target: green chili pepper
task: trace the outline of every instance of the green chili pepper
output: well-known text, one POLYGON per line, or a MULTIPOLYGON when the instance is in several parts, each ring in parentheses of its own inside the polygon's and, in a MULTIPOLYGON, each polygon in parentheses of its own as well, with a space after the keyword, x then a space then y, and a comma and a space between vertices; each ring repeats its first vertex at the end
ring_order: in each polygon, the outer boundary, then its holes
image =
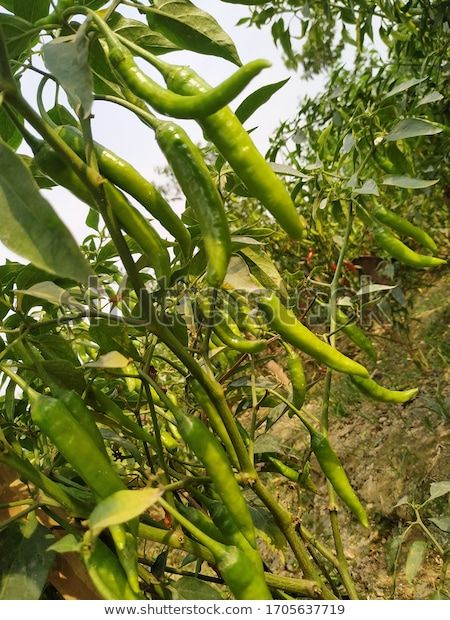
POLYGON ((218 561, 218 568, 224 580, 237 599, 242 600, 271 600, 272 597, 262 574, 262 577, 255 571, 254 558, 247 555, 245 551, 233 546, 227 546, 226 551, 218 561))
POLYGON ((377 360, 377 353, 372 343, 361 328, 353 322, 349 323, 348 317, 341 310, 337 309, 336 319, 338 324, 342 326, 342 332, 363 351, 367 354, 369 358, 375 361, 377 360))
POLYGON ((215 487, 223 503, 251 546, 256 547, 255 533, 253 524, 248 507, 241 493, 225 452, 215 437, 198 418, 186 416, 178 409, 176 414, 179 431, 184 440, 204 466, 215 487))
POLYGON ((283 305, 275 294, 268 297, 260 297, 257 301, 258 304, 265 313, 268 321, 272 328, 287 342, 303 351, 320 362, 340 372, 365 377, 369 376, 368 370, 358 363, 352 360, 321 340, 307 328, 298 321, 293 313, 283 305))
MULTIPOLYGON (((307 389, 307 384, 301 357, 292 351, 289 351, 287 362, 288 374, 292 387, 292 402, 295 408, 299 410, 302 408, 305 401, 307 389)), ((289 416, 292 417, 293 413, 289 410, 289 416)))
POLYGON ((384 228, 380 226, 376 226, 374 230, 374 239, 377 245, 384 250, 391 256, 401 262, 416 269, 429 268, 446 264, 446 260, 431 256, 419 254, 412 250, 396 237, 390 233, 384 228))
POLYGON ((139 598, 131 589, 122 568, 115 555, 101 540, 97 539, 93 549, 85 549, 82 553, 82 557, 88 573, 96 589, 102 598, 106 600, 135 600, 139 598))
POLYGON ((145 101, 155 110, 167 116, 184 119, 195 119, 213 114, 227 105, 242 92, 245 87, 264 69, 270 67, 271 63, 265 60, 258 60, 251 62, 237 70, 234 74, 215 88, 210 88, 205 92, 200 94, 196 93, 192 96, 184 96, 176 94, 163 88, 143 72, 135 62, 132 54, 112 34, 108 37, 109 53, 108 58, 124 82, 133 93, 145 101))
POLYGON ((401 391, 390 390, 380 385, 372 379, 365 379, 358 377, 350 377, 355 386, 363 393, 371 398, 380 402, 391 403, 396 403, 400 404, 405 403, 414 398, 418 393, 418 388, 401 391))
POLYGON ((222 342, 227 346, 242 353, 254 354, 263 351, 266 347, 266 342, 263 340, 249 340, 237 335, 231 330, 229 325, 223 320, 222 322, 214 324, 213 329, 222 342))
POLYGON ((80 426, 64 403, 56 399, 30 390, 30 397, 31 413, 33 421, 52 441, 59 451, 100 498, 104 498, 113 493, 126 488, 120 477, 115 471, 106 456, 100 452, 91 436, 80 426))
MULTIPOLYGON (((111 204, 112 209, 119 222, 120 226, 138 243, 158 277, 168 276, 170 270, 170 262, 166 247, 159 236, 140 212, 132 206, 121 192, 108 182, 104 182, 104 191, 111 204)), ((73 170, 62 161, 55 151, 43 143, 41 147, 35 152, 35 160, 41 171, 60 185, 68 189, 81 200, 93 208, 97 208, 92 197, 73 170)))
POLYGON ((273 467, 275 471, 279 473, 289 480, 294 481, 292 482, 297 482, 299 477, 299 473, 291 467, 287 465, 277 458, 270 455, 268 455, 267 460, 273 467))
MULTIPOLYGON (((33 390, 28 389, 32 420, 50 439, 61 453, 94 492, 102 499, 118 491, 127 489, 105 454, 98 449, 93 439, 77 422, 68 408, 59 400, 38 393, 33 390)), ((124 526, 115 526, 110 529, 130 584, 134 591, 138 588, 136 541, 134 537, 128 538, 124 526)))
POLYGON ((189 387, 202 411, 207 417, 212 428, 222 442, 234 465, 238 465, 239 463, 233 444, 229 436, 225 426, 216 408, 200 384, 195 380, 191 380, 189 383, 189 387))
POLYGON ((55 385, 52 387, 52 391, 59 401, 63 403, 78 423, 90 436, 95 443, 98 449, 108 458, 103 438, 96 424, 92 413, 90 412, 82 398, 74 390, 68 391, 55 385))
MULTIPOLYGON (((102 175, 135 199, 146 208, 148 212, 162 224, 166 229, 179 243, 185 257, 189 257, 191 248, 191 237, 185 226, 157 189, 147 180, 130 164, 100 144, 94 142, 99 169, 102 175)), ((57 127, 57 131, 63 139, 82 159, 85 155, 85 149, 82 135, 75 127, 69 126, 57 127)))
POLYGON ((198 528, 212 539, 225 544, 225 539, 220 530, 214 523, 212 519, 203 512, 191 506, 186 506, 182 504, 177 504, 177 509, 198 528))
MULTIPOLYGON (((299 216, 292 200, 283 182, 275 173, 256 147, 249 135, 233 112, 227 107, 199 121, 206 135, 215 145, 221 154, 245 184, 251 195, 257 198, 292 238, 298 239, 302 238, 303 230, 299 216)), ((165 64, 161 69, 169 89, 184 95, 189 95, 208 92, 209 85, 189 67, 178 67, 165 64)))
POLYGON ((249 340, 243 337, 239 332, 237 328, 233 329, 233 326, 231 322, 220 309, 216 308, 210 310, 214 313, 211 315, 208 305, 204 300, 198 299, 199 306, 202 312, 211 324, 214 331, 219 338, 226 346, 242 353, 247 353, 252 354, 260 352, 265 349, 267 343, 263 340, 249 340))
POLYGON ((172 122, 156 122, 155 128, 156 138, 160 147, 167 159, 199 223, 208 261, 207 276, 208 281, 211 286, 218 287, 222 284, 226 274, 231 254, 231 241, 227 218, 221 197, 213 182, 208 169, 198 149, 192 142, 184 130, 172 122))
POLYGON ((322 434, 314 430, 310 429, 311 439, 311 447, 325 475, 339 497, 355 515, 364 527, 369 527, 367 515, 365 510, 353 489, 345 472, 337 456, 331 446, 328 439, 322 434))
POLYGON ((414 239, 424 247, 430 250, 431 252, 436 253, 438 248, 435 242, 425 230, 416 226, 401 216, 381 206, 378 206, 374 209, 373 214, 376 218, 378 220, 398 233, 414 239))

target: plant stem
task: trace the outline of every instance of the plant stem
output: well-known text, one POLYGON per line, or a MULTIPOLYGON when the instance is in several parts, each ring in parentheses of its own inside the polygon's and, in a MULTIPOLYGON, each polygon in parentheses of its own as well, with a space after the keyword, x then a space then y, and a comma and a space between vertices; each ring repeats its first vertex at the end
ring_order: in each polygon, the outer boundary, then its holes
MULTIPOLYGON (((350 599, 355 600, 359 599, 349 568, 345 554, 338 519, 338 513, 337 496, 330 482, 326 481, 329 495, 329 514, 337 557, 339 565, 339 570, 342 580, 350 599)), ((337 312, 337 297, 342 270, 343 265, 352 228, 354 216, 352 203, 350 202, 346 228, 336 268, 330 289, 330 300, 329 304, 330 314, 330 332, 329 341, 331 346, 336 348, 337 312)), ((328 369, 326 376, 321 417, 321 431, 328 438, 329 424, 329 407, 333 374, 332 370, 328 369)))

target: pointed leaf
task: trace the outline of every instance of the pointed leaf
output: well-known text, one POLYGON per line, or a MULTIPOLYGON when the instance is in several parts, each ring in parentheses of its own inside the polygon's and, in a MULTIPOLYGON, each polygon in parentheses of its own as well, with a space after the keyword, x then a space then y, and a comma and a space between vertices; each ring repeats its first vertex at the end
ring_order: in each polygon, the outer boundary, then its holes
POLYGON ((270 100, 272 96, 280 90, 291 78, 286 78, 286 79, 264 86, 260 88, 248 96, 238 107, 235 112, 236 115, 242 124, 252 116, 254 112, 270 100))
POLYGON ((86 35, 86 28, 82 25, 75 35, 57 38, 43 46, 42 53, 44 62, 49 71, 58 81, 67 93, 70 102, 76 112, 86 118, 91 115, 93 100, 93 79, 89 64, 89 40, 86 35))
POLYGON ((16 127, 11 120, 9 116, 1 105, 1 94, 0 97, 0 139, 4 140, 15 152, 22 142, 23 138, 20 132, 16 127))
POLYGON ((425 555, 427 547, 426 541, 420 540, 415 540, 411 545, 409 549, 406 561, 405 574, 407 580, 411 585, 414 580, 418 572, 422 565, 425 555))
POLYGON ((13 13, 18 16, 26 19, 33 23, 34 23, 39 19, 48 15, 50 3, 50 0, 13 0, 13 13))
POLYGON ((379 191, 378 187, 376 183, 373 179, 367 179, 364 183, 360 188, 353 189, 353 194, 360 195, 372 195, 379 196, 379 191))
POLYGON ((443 516, 445 517, 435 518, 429 518, 429 522, 430 521, 443 532, 450 533, 450 516, 443 516))
POLYGON ((111 351, 106 354, 99 357, 96 361, 85 364, 85 367, 110 368, 126 368, 129 364, 130 360, 117 351, 111 351))
POLYGON ((80 309, 84 309, 84 306, 78 302, 71 296, 69 292, 58 286, 53 282, 47 282, 49 281, 39 283, 27 289, 17 289, 16 294, 27 295, 43 299, 58 306, 65 305, 71 306, 80 309))
POLYGON ((194 577, 184 576, 175 583, 171 588, 174 600, 222 600, 223 598, 219 590, 214 586, 194 577))
POLYGON ((385 138, 386 141, 393 141, 427 135, 433 135, 441 133, 443 129, 428 121, 417 118, 408 118, 399 122, 394 128, 385 138))
POLYGON ((236 48, 232 40, 215 19, 206 12, 200 9, 188 0, 156 0, 154 7, 145 9, 150 27, 160 32, 182 49, 221 57, 232 62, 237 65, 241 64, 236 48))
POLYGON ((147 487, 147 488, 136 490, 125 490, 114 493, 99 503, 95 508, 89 517, 88 522, 90 528, 93 536, 97 537, 105 528, 123 523, 139 516, 151 506, 156 503, 162 495, 161 489, 147 487))
POLYGON ((403 92, 420 83, 426 80, 426 77, 418 79, 414 78, 400 83, 395 86, 385 95, 384 99, 386 99, 401 92, 403 92))
POLYGON ((439 179, 429 180, 424 179, 414 178, 407 176, 399 175, 401 176, 388 176, 384 177, 382 181, 383 185, 394 186, 407 189, 424 189, 432 186, 439 182, 439 179))
POLYGON ((250 292, 259 290, 262 286, 253 278, 245 261, 240 256, 233 256, 230 261, 227 273, 223 284, 223 288, 229 290, 240 290, 250 292))
POLYGON ((433 103, 440 101, 444 98, 442 94, 437 91, 432 91, 423 97, 422 97, 417 104, 417 107, 428 104, 433 103))
POLYGON ((0 13, 0 27, 2 28, 10 60, 19 60, 27 56, 30 52, 33 44, 36 40, 36 33, 33 29, 33 25, 28 21, 14 15, 0 13))
POLYGON ((79 551, 82 545, 81 541, 76 538, 73 534, 68 534, 49 547, 48 547, 47 551, 53 551, 57 553, 66 553, 75 552, 79 551))
POLYGON ((46 200, 41 196, 30 172, 23 162, 5 143, 0 140, 0 240, 7 248, 28 260, 36 266, 49 272, 85 283, 91 274, 90 268, 74 238, 46 200))
POLYGON ((24 527, 20 527, 17 523, 11 526, 0 535, 0 600, 38 600, 45 585, 50 568, 54 560, 54 554, 48 552, 48 548, 54 539, 47 529, 35 522, 32 528, 28 527, 31 523, 27 522, 24 527))
POLYGON ((150 29, 148 25, 138 20, 128 19, 116 12, 109 20, 108 25, 117 33, 143 48, 155 54, 162 54, 180 49, 175 43, 171 41, 162 34, 154 30, 150 29))
POLYGON ((450 492, 450 481, 442 481, 435 483, 430 484, 430 499, 435 499, 444 495, 450 492))

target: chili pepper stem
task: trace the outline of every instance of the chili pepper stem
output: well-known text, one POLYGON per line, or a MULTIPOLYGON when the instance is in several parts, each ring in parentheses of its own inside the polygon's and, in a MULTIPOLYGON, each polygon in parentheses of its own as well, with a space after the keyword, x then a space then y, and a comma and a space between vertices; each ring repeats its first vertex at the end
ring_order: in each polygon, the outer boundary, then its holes
MULTIPOLYGON (((329 497, 329 513, 337 557, 339 565, 339 572, 350 599, 358 600, 359 598, 355 585, 351 576, 347 560, 345 556, 338 520, 338 506, 336 493, 330 481, 327 479, 327 485, 329 497)), ((334 349, 336 346, 337 318, 337 296, 342 269, 353 224, 354 215, 352 202, 350 202, 346 228, 342 245, 330 289, 330 301, 329 305, 330 317, 330 333, 329 340, 330 344, 334 349)), ((329 407, 332 384, 333 373, 332 369, 328 369, 325 382, 322 411, 321 414, 321 432, 328 438, 329 422, 329 407)))

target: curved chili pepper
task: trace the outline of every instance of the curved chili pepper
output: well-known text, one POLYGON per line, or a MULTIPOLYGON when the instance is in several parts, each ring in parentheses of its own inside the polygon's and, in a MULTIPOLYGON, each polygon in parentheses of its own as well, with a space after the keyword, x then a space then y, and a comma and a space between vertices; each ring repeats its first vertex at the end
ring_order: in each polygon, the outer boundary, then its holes
POLYGON ((260 297, 257 302, 261 309, 265 312, 267 320, 275 332, 277 332, 285 341, 303 351, 318 361, 335 370, 345 373, 365 377, 369 376, 367 369, 360 364, 352 360, 321 340, 300 322, 296 318, 294 314, 283 305, 274 293, 270 296, 266 297, 260 297))
POLYGON ((219 287, 222 283, 226 274, 231 254, 231 240, 227 218, 222 200, 198 148, 194 145, 185 131, 172 121, 155 122, 155 134, 158 143, 169 163, 199 223, 207 257, 207 279, 210 286, 219 287))
MULTIPOLYGON (((126 489, 125 485, 105 454, 99 450, 91 437, 77 422, 70 411, 61 401, 28 389, 32 420, 50 439, 59 451, 91 489, 102 499, 118 491, 126 489)), ((136 540, 126 530, 126 525, 110 527, 110 529, 123 567, 127 575, 131 588, 137 592, 138 588, 136 540)))
POLYGON ((339 459, 332 448, 328 439, 322 434, 316 431, 310 429, 311 439, 311 447, 327 479, 331 484, 339 497, 355 515, 363 526, 369 528, 368 520, 366 512, 359 499, 352 487, 339 459))
POLYGON ((124 572, 114 553, 98 538, 95 542, 93 549, 86 549, 82 551, 82 558, 88 574, 100 596, 106 600, 136 600, 140 598, 131 590, 124 572))
POLYGON ((438 248, 435 242, 425 230, 416 226, 401 216, 381 206, 377 206, 372 212, 376 219, 398 233, 414 239, 424 247, 430 250, 431 252, 436 253, 438 248))
POLYGON ((445 260, 432 256, 419 254, 412 250, 396 237, 390 233, 384 228, 380 226, 376 226, 374 230, 374 239, 376 244, 381 248, 385 250, 388 254, 402 263, 417 269, 436 267, 442 265, 447 264, 445 260))
POLYGON ((174 414, 177 418, 179 431, 186 443, 203 464, 217 491, 223 503, 228 509, 236 524, 252 547, 256 546, 254 526, 246 503, 241 493, 225 452, 221 445, 202 422, 198 418, 185 416, 179 409, 176 414, 174 409, 174 414))
MULTIPOLYGON (((291 198, 284 184, 255 146, 250 136, 232 111, 227 107, 212 115, 198 119, 207 136, 245 184, 251 195, 257 198, 261 203, 274 217, 288 234, 295 239, 302 238, 303 230, 299 215, 291 198)), ((164 77, 169 88, 174 91, 184 95, 189 95, 208 92, 209 85, 189 67, 172 67, 165 65, 164 77)))
POLYGON ((361 328, 353 322, 349 323, 349 319, 345 313, 343 313, 338 307, 336 315, 337 323, 342 326, 340 330, 355 344, 363 351, 367 354, 369 358, 375 361, 377 360, 377 353, 370 339, 369 339, 361 328))
MULTIPOLYGON (((299 410, 302 408, 305 401, 307 388, 307 383, 301 358, 291 350, 288 355, 287 363, 288 375, 290 379, 292 388, 292 402, 295 408, 299 410)), ((290 418, 292 416, 291 410, 289 411, 290 418)))
MULTIPOLYGON (((98 143, 94 143, 99 169, 102 175, 142 204, 151 215, 158 220, 179 243, 185 257, 189 257, 191 248, 191 237, 183 223, 157 189, 146 179, 129 163, 98 143)), ((63 126, 55 129, 62 138, 82 159, 85 155, 85 149, 82 134, 73 126, 63 126)))
POLYGON ((401 391, 390 390, 380 385, 372 379, 366 379, 358 377, 350 377, 355 386, 363 393, 371 398, 380 402, 401 404, 412 400, 418 393, 418 388, 401 391))
POLYGON ((108 56, 109 60, 129 89, 136 95, 145 101, 153 108, 162 114, 176 118, 193 119, 199 118, 213 114, 227 105, 264 69, 270 67, 271 63, 265 60, 259 60, 253 61, 237 70, 234 74, 215 88, 209 88, 206 92, 185 96, 166 90, 144 73, 135 62, 132 53, 124 46, 120 42, 114 34, 102 20, 98 18, 96 22, 107 40, 109 51, 108 56))

